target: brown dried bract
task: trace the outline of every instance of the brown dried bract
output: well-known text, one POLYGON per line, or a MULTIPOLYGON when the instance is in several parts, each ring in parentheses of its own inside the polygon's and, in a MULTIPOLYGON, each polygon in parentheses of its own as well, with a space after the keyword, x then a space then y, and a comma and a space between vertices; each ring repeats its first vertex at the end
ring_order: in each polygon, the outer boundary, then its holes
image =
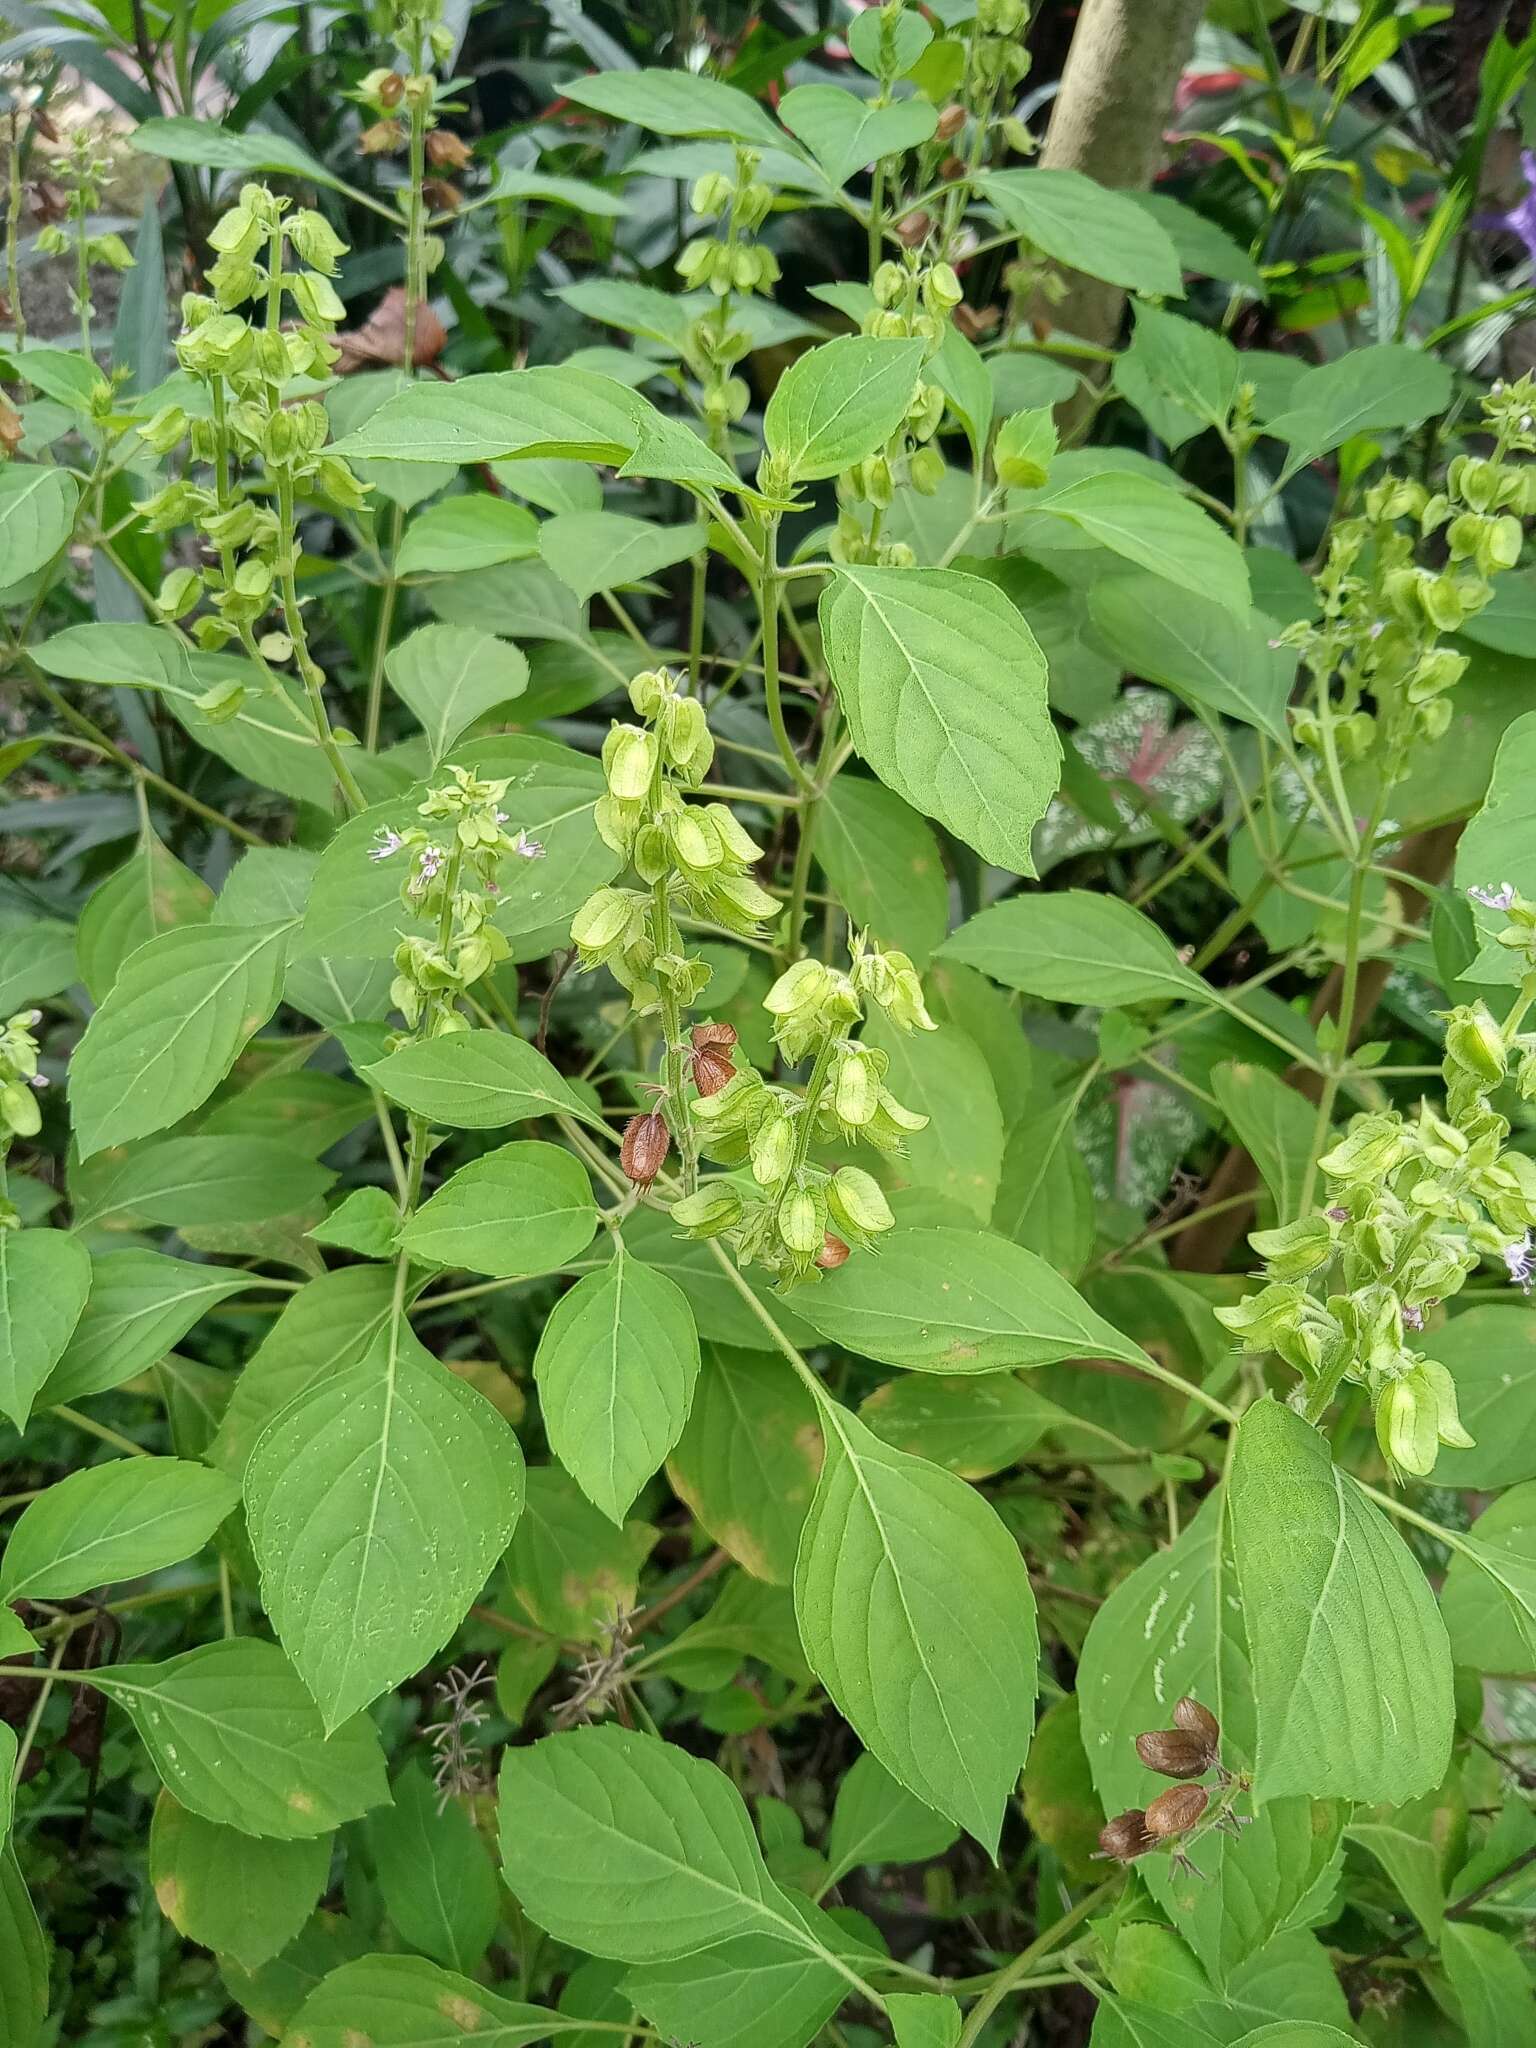
POLYGON ((831 1232, 824 1233, 823 1247, 813 1261, 820 1270, 835 1270, 843 1265, 850 1256, 850 1248, 846 1242, 831 1232))
MULTIPOLYGON (((391 287, 371 316, 360 328, 337 333, 333 340, 342 354, 336 369, 340 375, 381 365, 403 365, 405 298, 403 287, 391 287)), ((447 332, 429 306, 423 303, 417 310, 413 361, 419 366, 434 364, 447 343, 447 332)))
POLYGON ((691 1046, 688 1056, 695 1085, 700 1096, 713 1096, 725 1088, 734 1076, 735 1070, 731 1055, 738 1038, 735 1029, 731 1024, 710 1022, 693 1026, 691 1033, 691 1046))
POLYGON ((637 1187, 648 1188, 661 1170, 668 1156, 671 1140, 665 1117, 658 1111, 630 1118, 624 1132, 621 1148, 621 1165, 628 1178, 637 1187))
POLYGON ((1125 1862, 1144 1854, 1155 1845, 1146 1827, 1146 1817, 1141 1809, 1131 1809, 1110 1820, 1098 1835, 1100 1857, 1125 1862))
POLYGON ((1210 1750, 1214 1761, 1220 1739, 1220 1725, 1215 1715, 1193 1696, 1183 1696, 1176 1704, 1172 1713, 1174 1728, 1202 1737, 1210 1750))
POLYGON ((1145 1811, 1144 1820, 1147 1832, 1154 1840, 1163 1841, 1184 1833, 1198 1822, 1205 1810, 1210 1796, 1206 1788, 1196 1785, 1184 1784, 1172 1786, 1151 1801, 1145 1811))
POLYGON ((461 170, 470 163, 472 156, 470 146, 459 136, 448 129, 436 129, 427 136, 425 146, 427 161, 435 168, 453 171, 461 170))
POLYGON ((1150 1731, 1136 1736, 1135 1747, 1140 1760, 1149 1768, 1164 1776, 1181 1780, 1198 1778, 1211 1768, 1215 1759, 1212 1747, 1203 1736, 1179 1729, 1150 1731))
POLYGON ((369 125, 360 132, 358 139, 358 150, 361 155, 381 155, 394 153, 404 146, 406 139, 406 131, 400 122, 390 119, 384 119, 369 125))

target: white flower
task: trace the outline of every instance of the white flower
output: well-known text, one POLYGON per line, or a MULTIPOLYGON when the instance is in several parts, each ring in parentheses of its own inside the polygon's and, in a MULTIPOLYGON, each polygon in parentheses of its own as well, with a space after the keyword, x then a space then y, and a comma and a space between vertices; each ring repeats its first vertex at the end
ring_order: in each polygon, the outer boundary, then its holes
POLYGON ((1515 900, 1516 892, 1513 884, 1504 881, 1497 889, 1474 885, 1468 888, 1466 892, 1470 899, 1489 909, 1508 910, 1515 900))
POLYGON ((1519 1285, 1528 1295, 1531 1291, 1533 1279, 1533 1257, 1531 1236, 1528 1230, 1520 1241, 1504 1247, 1502 1253, 1511 1283, 1519 1285))
POLYGON ((391 828, 381 826, 375 836, 379 843, 369 851, 369 859, 374 862, 380 862, 391 858, 404 844, 402 837, 391 828))

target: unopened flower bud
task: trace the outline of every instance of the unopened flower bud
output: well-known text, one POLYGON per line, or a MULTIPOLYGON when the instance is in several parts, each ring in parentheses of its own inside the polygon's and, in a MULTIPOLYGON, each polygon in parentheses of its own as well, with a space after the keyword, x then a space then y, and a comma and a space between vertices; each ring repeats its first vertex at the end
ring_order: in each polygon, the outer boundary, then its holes
POLYGON ((625 1174, 637 1188, 649 1188, 665 1164, 671 1145, 670 1133, 664 1116, 658 1111, 630 1118, 625 1128, 621 1146, 620 1163, 625 1174))
POLYGON ((1479 1002, 1452 1010, 1446 1028, 1446 1047, 1451 1060, 1490 1086, 1502 1081, 1507 1071, 1507 1053, 1502 1032, 1484 1003, 1479 1002))

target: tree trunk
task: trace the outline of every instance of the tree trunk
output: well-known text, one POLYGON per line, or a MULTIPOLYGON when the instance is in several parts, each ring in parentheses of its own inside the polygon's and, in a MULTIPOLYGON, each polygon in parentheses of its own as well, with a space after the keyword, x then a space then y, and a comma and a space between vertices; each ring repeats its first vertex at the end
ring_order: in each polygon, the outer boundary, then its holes
MULTIPOLYGON (((1163 158, 1163 132, 1172 110, 1175 88, 1190 54, 1206 0, 1084 0, 1039 161, 1042 168, 1079 170, 1109 188, 1148 190, 1163 158)), ((1097 346, 1110 346, 1118 331, 1125 294, 1117 287, 1073 273, 1066 298, 1052 311, 1053 324, 1097 346)))

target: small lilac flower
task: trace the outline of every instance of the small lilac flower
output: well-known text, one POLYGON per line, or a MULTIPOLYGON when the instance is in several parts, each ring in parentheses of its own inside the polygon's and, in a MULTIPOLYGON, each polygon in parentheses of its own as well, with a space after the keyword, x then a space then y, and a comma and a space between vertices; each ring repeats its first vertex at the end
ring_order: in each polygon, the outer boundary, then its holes
POLYGON ((545 848, 543 843, 531 837, 524 828, 520 830, 513 843, 513 850, 523 859, 536 860, 545 857, 545 848))
POLYGON ((1377 620, 1370 626, 1368 638, 1373 641, 1378 640, 1386 628, 1384 622, 1377 620))
POLYGON ((1533 1250, 1530 1232, 1526 1231, 1520 1242, 1504 1247, 1502 1253, 1511 1283, 1519 1285, 1525 1293, 1530 1294, 1536 1270, 1533 1266, 1533 1250))
POLYGON ((49 1079, 44 1074, 36 1074, 30 1078, 30 1085, 34 1090, 41 1092, 47 1089, 50 1085, 49 1079))
POLYGON ((408 886, 412 895, 422 895, 436 877, 442 866, 445 856, 442 849, 432 844, 422 847, 417 869, 408 886))
POLYGON ((1330 1220, 1341 1223, 1348 1221, 1350 1217, 1349 1209, 1339 1205, 1329 1206, 1325 1213, 1330 1220))
POLYGON ((402 837, 392 829, 387 827, 380 827, 375 836, 379 843, 369 851, 369 859, 374 862, 380 862, 391 858, 404 844, 402 837))
POLYGON ((1411 1305, 1403 1305, 1401 1311, 1402 1326, 1406 1331, 1422 1332, 1425 1326, 1424 1313, 1422 1307, 1411 1305))
POLYGON ((1473 217, 1472 226, 1483 230, 1504 230, 1513 234, 1523 242, 1532 260, 1536 262, 1536 152, 1526 149, 1521 151, 1520 162, 1527 189, 1520 199, 1507 211, 1479 213, 1473 217))
POLYGON ((1512 906, 1516 896, 1514 885, 1504 881, 1497 889, 1476 885, 1469 887, 1466 892, 1470 899, 1491 910, 1507 910, 1512 906))

